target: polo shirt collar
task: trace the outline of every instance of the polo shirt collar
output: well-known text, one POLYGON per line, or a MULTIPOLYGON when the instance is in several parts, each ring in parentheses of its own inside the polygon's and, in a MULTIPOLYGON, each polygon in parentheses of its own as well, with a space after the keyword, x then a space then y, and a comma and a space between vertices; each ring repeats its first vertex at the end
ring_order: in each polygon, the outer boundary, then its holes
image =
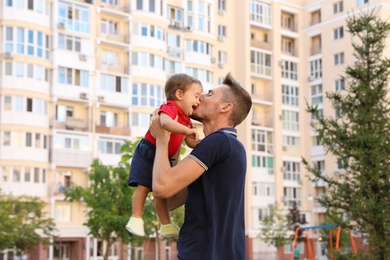
POLYGON ((222 128, 217 131, 219 131, 230 134, 236 137, 237 137, 237 130, 234 128, 222 128))

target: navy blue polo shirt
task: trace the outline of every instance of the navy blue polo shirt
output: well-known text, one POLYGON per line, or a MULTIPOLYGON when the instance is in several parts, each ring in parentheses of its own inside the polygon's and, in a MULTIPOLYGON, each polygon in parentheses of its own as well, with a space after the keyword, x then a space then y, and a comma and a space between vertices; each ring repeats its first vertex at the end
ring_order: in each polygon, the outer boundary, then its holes
POLYGON ((244 221, 244 190, 246 170, 246 153, 242 144, 237 138, 236 128, 223 128, 205 137, 194 149, 189 156, 195 160, 206 170, 198 179, 188 186, 188 194, 185 205, 185 220, 180 232, 178 243, 178 259, 189 260, 246 260, 245 228, 244 221))

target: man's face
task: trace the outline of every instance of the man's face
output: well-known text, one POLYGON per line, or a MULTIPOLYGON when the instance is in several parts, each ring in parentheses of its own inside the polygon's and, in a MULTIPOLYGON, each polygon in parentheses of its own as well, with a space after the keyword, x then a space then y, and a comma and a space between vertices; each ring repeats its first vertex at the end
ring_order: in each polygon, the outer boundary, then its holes
POLYGON ((220 104, 221 106, 221 102, 223 95, 222 90, 228 87, 225 85, 221 85, 211 89, 200 97, 200 103, 198 107, 196 108, 192 114, 191 118, 198 121, 211 120, 212 120, 215 115, 216 117, 218 110, 220 104))

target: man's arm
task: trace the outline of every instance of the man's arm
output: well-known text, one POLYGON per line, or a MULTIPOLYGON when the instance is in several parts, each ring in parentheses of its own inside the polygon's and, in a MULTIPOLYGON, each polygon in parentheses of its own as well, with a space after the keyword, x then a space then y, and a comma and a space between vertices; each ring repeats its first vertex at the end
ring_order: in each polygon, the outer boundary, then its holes
POLYGON ((189 189, 185 188, 184 189, 171 197, 167 199, 168 205, 169 212, 170 211, 174 210, 177 208, 185 204, 187 193, 188 195, 188 190, 189 189))
POLYGON ((153 118, 150 127, 151 134, 156 138, 156 151, 153 169, 153 180, 152 184, 153 188, 153 195, 158 198, 168 198, 176 194, 181 191, 198 178, 205 170, 200 164, 190 157, 186 157, 175 166, 171 168, 168 158, 168 145, 170 133, 162 128, 159 118, 158 116, 153 118))

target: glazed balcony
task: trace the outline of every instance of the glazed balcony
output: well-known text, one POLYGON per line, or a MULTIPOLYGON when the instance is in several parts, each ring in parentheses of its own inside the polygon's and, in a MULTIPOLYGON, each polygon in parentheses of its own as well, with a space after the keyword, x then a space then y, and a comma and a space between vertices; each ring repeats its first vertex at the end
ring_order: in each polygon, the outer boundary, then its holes
POLYGON ((96 133, 102 134, 117 135, 126 136, 130 136, 131 132, 129 127, 110 127, 102 125, 96 125, 95 129, 96 133))

